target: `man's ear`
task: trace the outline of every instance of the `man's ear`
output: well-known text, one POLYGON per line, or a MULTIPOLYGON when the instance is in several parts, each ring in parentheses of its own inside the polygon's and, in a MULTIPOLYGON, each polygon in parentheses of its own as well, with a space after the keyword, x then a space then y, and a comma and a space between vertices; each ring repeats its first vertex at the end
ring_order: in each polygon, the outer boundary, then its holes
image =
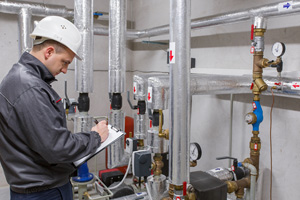
POLYGON ((55 52, 55 48, 53 46, 49 46, 45 48, 44 55, 45 60, 49 59, 55 52))

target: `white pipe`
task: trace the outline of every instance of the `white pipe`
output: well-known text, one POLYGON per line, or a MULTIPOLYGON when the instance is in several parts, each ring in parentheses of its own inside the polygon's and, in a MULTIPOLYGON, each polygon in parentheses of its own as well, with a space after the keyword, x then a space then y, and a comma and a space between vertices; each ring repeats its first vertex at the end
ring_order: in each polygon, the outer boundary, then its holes
POLYGON ((257 169, 251 164, 247 163, 243 163, 243 166, 249 169, 250 171, 251 178, 250 187, 250 200, 255 200, 255 195, 256 183, 257 173, 257 169))
POLYGON ((37 16, 43 16, 56 15, 64 17, 73 17, 74 15, 73 10, 68 9, 64 6, 49 5, 45 4, 41 4, 25 2, 19 3, 21 2, 5 1, 0 1, 0 13, 14 14, 18 14, 21 9, 24 8, 30 8, 32 11, 32 15, 37 16))
MULTIPOLYGON (((170 0, 170 7, 170 55, 173 54, 173 59, 170 63, 170 133, 169 152, 170 156, 169 165, 169 177, 172 184, 180 186, 185 182, 189 183, 189 154, 190 130, 190 62, 191 58, 190 53, 190 19, 191 7, 190 0, 175 0, 177 1, 170 0)), ((176 199, 176 191, 174 191, 174 199, 176 199)))
POLYGON ((29 35, 31 32, 31 23, 32 13, 30 8, 21 8, 19 13, 18 16, 19 35, 19 51, 20 57, 24 52, 28 52, 31 50, 32 46, 32 40, 29 35))
POLYGON ((93 0, 74 0, 74 23, 80 32, 82 39, 82 44, 79 50, 79 53, 83 59, 81 61, 75 58, 75 78, 76 76, 75 85, 76 91, 83 93, 88 93, 93 92, 93 71, 94 51, 93 40, 94 42, 93 25, 93 0))

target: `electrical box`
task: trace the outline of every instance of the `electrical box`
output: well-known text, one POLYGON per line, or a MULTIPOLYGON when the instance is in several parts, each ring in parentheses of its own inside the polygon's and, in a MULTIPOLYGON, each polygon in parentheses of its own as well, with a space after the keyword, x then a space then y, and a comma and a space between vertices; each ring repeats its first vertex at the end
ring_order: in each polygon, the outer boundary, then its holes
POLYGON ((190 182, 193 187, 194 187, 196 195, 196 199, 199 200, 227 200, 227 184, 219 179, 215 177, 214 177, 207 173, 202 171, 199 171, 195 172, 191 172, 190 175, 190 182))
POLYGON ((146 151, 137 151, 133 152, 132 159, 132 165, 133 169, 132 170, 134 175, 138 177, 143 177, 152 175, 151 174, 151 154, 149 151, 145 150, 146 151))

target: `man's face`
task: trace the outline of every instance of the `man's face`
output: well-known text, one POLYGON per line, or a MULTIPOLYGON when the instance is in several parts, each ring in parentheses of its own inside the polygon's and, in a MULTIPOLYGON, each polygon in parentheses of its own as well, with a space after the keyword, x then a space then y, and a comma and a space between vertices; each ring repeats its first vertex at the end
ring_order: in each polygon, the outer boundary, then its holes
POLYGON ((54 52, 51 57, 50 56, 46 63, 46 66, 52 75, 55 76, 61 73, 61 72, 65 74, 66 74, 69 64, 70 64, 75 56, 75 55, 71 50, 67 49, 59 53, 54 52))

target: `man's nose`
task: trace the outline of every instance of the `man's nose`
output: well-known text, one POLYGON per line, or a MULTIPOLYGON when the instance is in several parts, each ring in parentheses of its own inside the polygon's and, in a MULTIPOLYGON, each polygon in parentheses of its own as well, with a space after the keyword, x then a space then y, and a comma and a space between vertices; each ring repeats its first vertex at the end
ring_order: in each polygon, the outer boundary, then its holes
POLYGON ((67 72, 67 68, 62 68, 61 71, 62 73, 66 74, 67 72))

